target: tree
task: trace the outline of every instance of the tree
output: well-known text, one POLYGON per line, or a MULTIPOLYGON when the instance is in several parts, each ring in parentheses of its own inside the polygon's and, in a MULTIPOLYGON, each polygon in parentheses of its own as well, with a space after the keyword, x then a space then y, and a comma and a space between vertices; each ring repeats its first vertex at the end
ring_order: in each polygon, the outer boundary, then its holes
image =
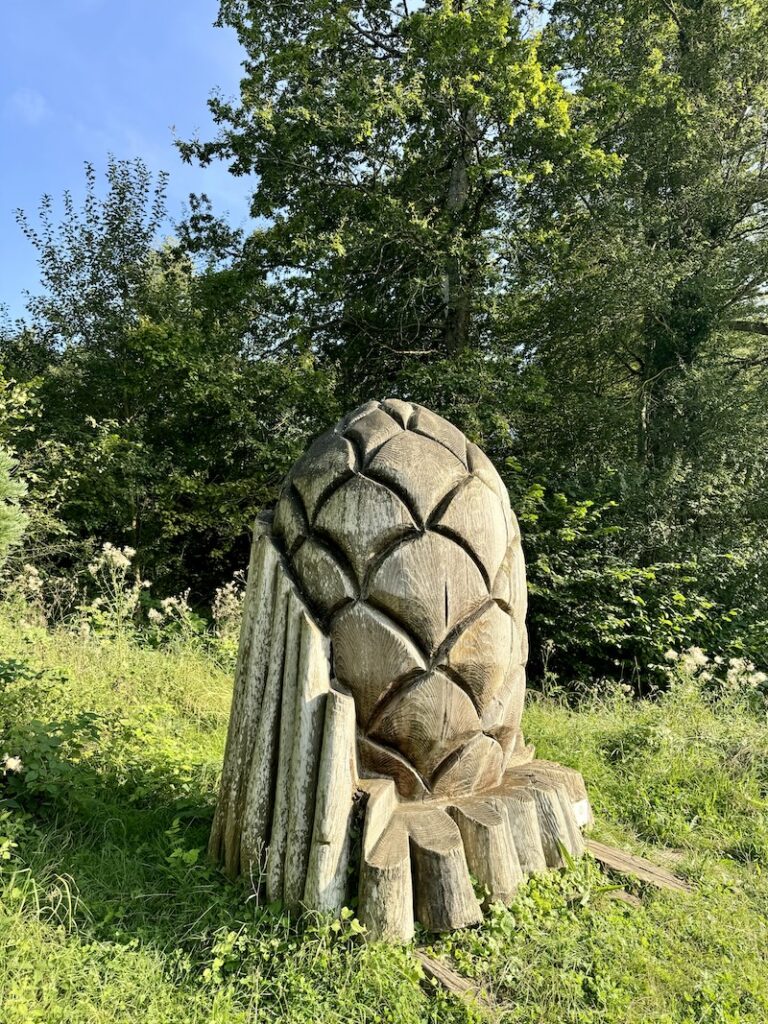
POLYGON ((85 164, 86 194, 79 210, 70 191, 63 192, 63 218, 57 222, 53 197, 45 194, 39 204, 37 226, 22 209, 15 214, 21 230, 38 253, 42 292, 30 298, 29 310, 37 324, 43 325, 50 348, 76 346, 120 357, 120 345, 127 329, 137 325, 156 267, 152 256, 159 232, 165 220, 167 174, 161 172, 155 179, 142 160, 119 160, 109 156, 106 169, 107 192, 103 198, 98 194, 96 169, 90 162, 85 164))
MULTIPOLYGON (((181 146, 186 158, 226 158, 234 174, 256 176, 251 209, 264 225, 245 242, 240 265, 280 289, 294 318, 287 337, 339 365, 343 404, 391 389, 446 412, 489 449, 521 501, 539 479, 577 510, 593 499, 608 510, 595 535, 595 560, 609 575, 639 568, 670 582, 679 570, 651 570, 655 563, 681 565, 701 555, 696 585, 729 608, 758 569, 755 561, 737 577, 719 568, 730 551, 757 550, 765 475, 765 422, 757 396, 764 367, 762 298, 766 268, 766 103, 765 8, 750 2, 550 3, 536 27, 509 1, 427 4, 306 2, 285 7, 244 0, 224 1, 219 22, 235 28, 247 54, 239 103, 212 102, 219 138, 181 146)), ((567 563, 568 528, 554 529, 543 546, 560 545, 567 563)), ((544 569, 532 615, 552 596, 544 569)), ((604 648, 601 666, 624 658, 604 648)), ((585 614, 597 621, 603 612, 597 605, 585 614)))
POLYGON ((320 429, 335 412, 329 375, 304 354, 271 355, 271 337, 255 334, 262 290, 244 287, 224 268, 197 268, 176 243, 158 244, 157 231, 164 220, 163 175, 155 181, 143 164, 109 161, 106 195, 99 195, 92 167, 86 167, 87 196, 81 209, 66 194, 63 221, 57 222, 52 199, 42 199, 39 228, 20 214, 26 235, 38 249, 44 291, 30 301, 30 322, 1 343, 5 361, 21 379, 36 380, 36 398, 44 412, 33 431, 18 438, 19 451, 36 478, 35 493, 44 494, 70 532, 66 551, 55 555, 58 561, 85 556, 92 541, 128 544, 137 549, 142 570, 168 591, 192 586, 195 596, 206 596, 242 563, 254 514, 274 497, 283 474, 298 453, 308 431, 320 429))
POLYGON ((250 212, 264 224, 248 240, 244 259, 254 272, 279 283, 299 318, 291 339, 340 363, 350 395, 376 394, 408 358, 420 362, 483 347, 499 330, 527 235, 546 230, 551 212, 548 196, 568 179, 591 181, 609 172, 613 163, 591 144, 592 131, 572 127, 569 94, 539 59, 537 35, 507 0, 429 0, 422 4, 368 0, 343 5, 327 0, 280 5, 253 0, 222 0, 218 24, 233 27, 247 53, 239 103, 216 98, 210 105, 220 133, 214 141, 181 144, 183 156, 206 163, 216 157, 227 159, 233 174, 255 176, 250 212))
POLYGON ((570 357, 575 343, 590 363, 592 382, 608 375, 613 399, 631 403, 627 458, 657 477, 674 464, 682 450, 693 456, 705 423, 699 398, 700 376, 689 377, 704 366, 728 365, 732 371, 765 364, 765 337, 768 333, 764 304, 768 274, 768 54, 763 42, 768 24, 766 5, 748 0, 672 0, 640 5, 623 2, 575 4, 557 1, 551 5, 546 48, 574 84, 573 123, 592 127, 604 148, 620 160, 621 172, 599 189, 584 192, 564 239, 560 260, 547 276, 548 368, 570 357), (694 385, 684 396, 686 378, 694 385))
MULTIPOLYGON (((659 600, 670 565, 687 566, 668 589, 678 606, 699 595, 712 607, 699 623, 698 642, 710 641, 705 627, 728 618, 718 642, 739 644, 768 618, 764 532, 768 470, 768 423, 766 416, 765 294, 768 269, 768 59, 763 45, 768 11, 763 3, 680 2, 616 3, 552 3, 541 49, 542 59, 557 65, 574 96, 570 114, 576 127, 590 126, 601 146, 619 161, 620 173, 581 193, 564 214, 558 243, 539 253, 532 248, 528 325, 531 342, 522 382, 523 409, 516 422, 527 475, 577 503, 587 499, 610 506, 602 522, 609 529, 593 550, 596 565, 655 573, 653 601, 659 600)), ((550 638, 558 620, 570 623, 547 580, 538 580, 541 590, 532 605, 550 638)), ((596 600, 584 617, 596 625, 609 619, 596 600)), ((616 618, 626 624, 632 614, 614 604, 616 618)), ((562 636, 559 648, 566 650, 573 636, 562 636)), ((542 546, 558 544, 556 532, 542 546)))

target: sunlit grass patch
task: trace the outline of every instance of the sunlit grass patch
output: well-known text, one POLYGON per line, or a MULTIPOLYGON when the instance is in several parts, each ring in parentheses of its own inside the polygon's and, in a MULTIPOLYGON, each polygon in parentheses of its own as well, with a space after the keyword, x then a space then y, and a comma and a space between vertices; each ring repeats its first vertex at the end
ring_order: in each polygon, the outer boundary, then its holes
MULTIPOLYGON (((0 827, 0 1020, 5 1024, 39 1021, 74 1024, 222 1022, 464 1022, 484 1019, 484 1012, 422 985, 421 969, 409 949, 362 943, 353 916, 337 924, 319 916, 299 923, 257 900, 245 885, 229 883, 206 859, 205 852, 226 731, 232 669, 196 643, 181 640, 153 650, 138 638, 88 635, 72 628, 52 630, 0 618, 0 724, 3 728, 0 827)), ((552 872, 523 886, 511 908, 495 907, 482 927, 442 937, 418 936, 486 989, 498 1006, 497 1020, 530 1024, 645 1024, 648 1020, 682 1024, 763 1024, 768 1017, 768 982, 763 953, 768 943, 768 742, 764 711, 740 692, 715 692, 693 674, 678 671, 673 687, 654 701, 634 702, 621 692, 573 706, 531 694, 524 725, 539 754, 577 767, 586 775, 601 837, 658 858, 669 855, 696 886, 692 896, 662 894, 627 880, 643 904, 635 909, 610 899, 611 881, 588 858, 567 872, 552 872)))

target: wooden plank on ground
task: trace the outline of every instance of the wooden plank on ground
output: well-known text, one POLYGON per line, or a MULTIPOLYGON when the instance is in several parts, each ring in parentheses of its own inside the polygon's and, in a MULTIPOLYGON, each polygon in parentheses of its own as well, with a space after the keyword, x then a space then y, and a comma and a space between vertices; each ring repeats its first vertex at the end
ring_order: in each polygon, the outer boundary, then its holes
POLYGON ((680 892, 692 892, 692 887, 680 877, 644 858, 593 840, 587 840, 586 847, 593 857, 605 867, 621 874, 635 877, 659 888, 680 892))
POLYGON ((617 890, 610 890, 605 893, 606 897, 615 901, 622 902, 631 907, 636 909, 642 907, 642 902, 640 898, 622 889, 617 890))
POLYGON ((428 956, 420 950, 415 950, 414 955, 421 965, 426 977, 445 990, 466 1002, 473 1002, 487 1010, 493 1010, 496 1006, 490 999, 480 992, 475 984, 444 963, 428 956))

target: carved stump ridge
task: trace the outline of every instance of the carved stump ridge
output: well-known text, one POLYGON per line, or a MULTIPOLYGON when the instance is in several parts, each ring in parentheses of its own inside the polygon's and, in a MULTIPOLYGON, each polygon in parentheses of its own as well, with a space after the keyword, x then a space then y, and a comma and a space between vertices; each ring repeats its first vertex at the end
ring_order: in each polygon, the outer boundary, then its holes
POLYGON ((479 922, 482 911, 470 875, 483 886, 489 900, 509 901, 526 874, 563 865, 563 854, 583 853, 581 829, 592 821, 582 777, 576 771, 535 759, 521 731, 527 653, 525 568, 518 526, 501 479, 484 453, 446 420, 418 405, 392 399, 363 405, 314 442, 287 477, 273 517, 257 522, 252 548, 234 694, 220 791, 209 849, 231 875, 248 874, 272 901, 336 913, 356 895, 359 917, 374 937, 409 940, 417 920, 428 930, 443 931, 479 922))

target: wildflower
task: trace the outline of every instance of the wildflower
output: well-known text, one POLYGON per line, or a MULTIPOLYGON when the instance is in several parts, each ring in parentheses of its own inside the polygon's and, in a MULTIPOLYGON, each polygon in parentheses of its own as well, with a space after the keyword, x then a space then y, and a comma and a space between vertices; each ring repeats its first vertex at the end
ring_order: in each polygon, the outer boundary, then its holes
POLYGON ((3 767, 5 772, 21 772, 23 769, 23 764, 21 758, 18 756, 13 756, 6 754, 2 760, 3 767))
POLYGON ((148 612, 148 618, 150 622, 157 625, 161 624, 164 620, 164 615, 156 609, 152 608, 148 612))
POLYGON ((212 608, 212 613, 219 635, 231 632, 236 632, 239 627, 242 612, 244 597, 244 589, 241 583, 242 574, 237 574, 236 578, 216 590, 215 596, 212 608))
POLYGON ((678 652, 672 649, 668 649, 664 654, 664 659, 671 662, 678 660, 679 656, 678 652))

